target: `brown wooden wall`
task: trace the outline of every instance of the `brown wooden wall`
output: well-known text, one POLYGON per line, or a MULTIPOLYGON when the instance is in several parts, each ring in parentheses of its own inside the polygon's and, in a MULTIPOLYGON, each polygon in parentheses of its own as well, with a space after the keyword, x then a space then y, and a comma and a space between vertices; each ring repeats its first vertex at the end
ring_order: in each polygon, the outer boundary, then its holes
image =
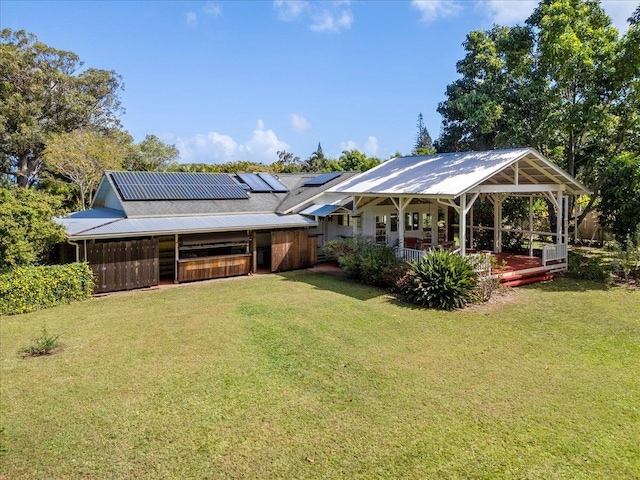
POLYGON ((195 258, 193 259, 180 260, 178 264, 178 282, 201 280, 249 274, 251 267, 251 254, 241 254, 216 257, 208 257, 200 259, 195 258))
POLYGON ((271 232, 271 272, 278 272, 306 268, 315 265, 317 258, 316 240, 315 237, 309 237, 308 230, 289 230, 275 231, 271 232))
POLYGON ((157 239, 145 239, 143 240, 119 241, 99 243, 88 243, 86 257, 96 279, 95 293, 100 293, 141 288, 159 284, 159 248, 157 239))

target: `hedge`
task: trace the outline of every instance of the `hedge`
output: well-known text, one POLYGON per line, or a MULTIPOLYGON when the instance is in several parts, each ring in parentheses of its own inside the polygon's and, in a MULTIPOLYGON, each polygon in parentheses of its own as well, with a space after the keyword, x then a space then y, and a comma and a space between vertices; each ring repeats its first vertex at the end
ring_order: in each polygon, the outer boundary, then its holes
POLYGON ((93 275, 87 263, 74 263, 66 265, 16 267, 0 276, 0 314, 16 314, 25 313, 73 301, 89 298, 93 292, 94 284, 93 275))

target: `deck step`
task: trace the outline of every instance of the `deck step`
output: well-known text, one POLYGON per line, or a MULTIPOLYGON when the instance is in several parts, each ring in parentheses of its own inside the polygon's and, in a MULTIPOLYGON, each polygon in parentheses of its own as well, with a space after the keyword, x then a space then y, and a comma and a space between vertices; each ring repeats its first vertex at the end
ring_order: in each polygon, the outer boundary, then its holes
POLYGON ((545 270, 537 270, 537 271, 522 273, 502 272, 501 282, 506 282, 536 277, 546 275, 548 272, 545 270))
POLYGON ((541 273, 543 274, 527 275, 516 275, 505 279, 501 279, 501 285, 508 287, 515 287, 546 281, 552 280, 554 276, 547 273, 541 273), (519 278, 513 278, 515 277, 521 277, 519 278))

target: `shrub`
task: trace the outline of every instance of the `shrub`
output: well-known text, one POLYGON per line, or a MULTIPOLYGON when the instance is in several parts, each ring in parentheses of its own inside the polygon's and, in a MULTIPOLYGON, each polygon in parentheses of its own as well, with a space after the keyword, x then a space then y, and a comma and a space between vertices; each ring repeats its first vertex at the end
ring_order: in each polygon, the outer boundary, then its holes
POLYGON ((477 286, 477 274, 466 258, 458 254, 454 254, 447 250, 436 249, 427 252, 419 262, 414 263, 406 274, 395 283, 402 295, 410 302, 427 307, 449 310, 462 307, 474 300, 474 291, 477 286))
POLYGON ((53 335, 49 334, 46 328, 46 325, 43 325, 41 335, 32 339, 29 345, 21 350, 21 353, 25 356, 31 356, 31 357, 47 355, 59 346, 58 339, 60 335, 53 335))
POLYGON ((628 284, 633 277, 640 278, 640 227, 634 236, 628 235, 624 244, 615 246, 615 257, 612 262, 613 271, 628 284))
POLYGON ((330 241, 324 246, 327 254, 337 259, 340 266, 347 276, 369 285, 380 286, 390 286, 394 284, 396 279, 404 273, 404 263, 395 255, 395 251, 390 247, 373 244, 363 237, 355 237, 330 241))
POLYGON ((596 281, 603 282, 608 282, 611 278, 611 269, 609 266, 603 265, 597 257, 589 257, 575 251, 568 251, 568 263, 569 265, 568 276, 575 279, 596 281))
POLYGON ((16 314, 30 312, 35 310, 90 297, 94 286, 93 275, 89 267, 85 262, 65 265, 17 267, 0 276, 0 314, 16 314))

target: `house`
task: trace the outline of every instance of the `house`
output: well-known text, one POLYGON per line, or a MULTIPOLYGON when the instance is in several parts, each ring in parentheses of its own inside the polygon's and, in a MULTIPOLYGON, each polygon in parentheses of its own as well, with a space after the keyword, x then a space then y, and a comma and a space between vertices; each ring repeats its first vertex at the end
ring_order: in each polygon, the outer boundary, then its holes
POLYGON ((520 148, 504 150, 452 153, 394 158, 360 174, 341 172, 273 175, 264 173, 221 174, 201 173, 107 172, 100 183, 91 210, 74 213, 58 221, 66 228, 70 242, 65 256, 68 261, 88 261, 97 279, 96 293, 158 285, 159 281, 185 282, 265 271, 276 272, 308 267, 315 264, 325 242, 340 237, 363 235, 378 243, 397 247, 398 256, 408 261, 418 260, 428 248, 449 248, 464 254, 474 252, 474 236, 490 232, 493 238, 490 251, 509 267, 507 274, 513 281, 528 282, 548 278, 548 273, 567 269, 569 197, 589 193, 580 183, 534 149, 520 148), (525 230, 504 223, 502 206, 507 197, 524 197, 529 203, 529 221, 525 230), (533 205, 536 198, 544 198, 552 207, 558 220, 554 231, 538 231, 534 228, 533 205), (502 252, 503 234, 517 232, 528 240, 528 255, 506 255, 502 252), (493 221, 489 225, 477 223, 474 208, 480 199, 491 203, 493 221))
POLYGON ((531 147, 480 152, 464 152, 393 158, 368 171, 345 180, 327 190, 331 195, 349 195, 353 201, 354 232, 370 237, 378 243, 398 246, 398 254, 407 260, 415 260, 421 257, 425 249, 440 247, 452 248, 463 254, 473 251, 474 234, 489 231, 493 233, 492 251, 499 259, 513 265, 507 274, 520 281, 525 275, 540 279, 550 272, 567 270, 567 253, 569 209, 568 197, 590 193, 587 189, 556 165, 531 147), (514 196, 523 197, 529 202, 529 219, 527 228, 517 231, 528 241, 528 255, 502 255, 503 234, 515 232, 513 226, 504 224, 502 206, 506 198, 514 196), (543 198, 552 206, 558 220, 554 231, 542 232, 534 230, 533 203, 536 198, 543 198), (480 199, 490 201, 493 212, 493 223, 480 226, 474 219, 474 207, 480 199), (534 237, 552 239, 546 242, 534 241, 534 237))
POLYGON ((303 174, 285 174, 277 176, 266 173, 218 174, 210 173, 156 172, 107 172, 101 181, 90 210, 74 213, 58 220, 68 232, 69 243, 62 253, 62 261, 88 261, 97 279, 95 293, 123 290, 158 285, 161 281, 182 282, 246 274, 260 270, 276 272, 308 267, 315 264, 324 235, 336 235, 335 229, 328 228, 325 217, 339 211, 346 211, 340 204, 345 196, 334 196, 336 205, 318 205, 313 202, 329 188, 355 175, 351 173, 303 174), (311 206, 313 210, 311 215, 304 214, 311 206))

